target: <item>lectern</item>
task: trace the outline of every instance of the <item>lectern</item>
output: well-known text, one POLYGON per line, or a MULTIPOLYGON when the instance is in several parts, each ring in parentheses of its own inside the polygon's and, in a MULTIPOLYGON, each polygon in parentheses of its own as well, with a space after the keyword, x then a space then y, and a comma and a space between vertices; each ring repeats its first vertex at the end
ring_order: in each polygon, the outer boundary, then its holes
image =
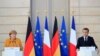
POLYGON ((6 47, 5 47, 3 52, 2 50, 2 56, 23 56, 23 52, 19 50, 21 49, 18 47, 6 47))
POLYGON ((96 47, 80 47, 80 49, 81 50, 77 51, 77 56, 98 56, 96 51, 95 48, 96 47))

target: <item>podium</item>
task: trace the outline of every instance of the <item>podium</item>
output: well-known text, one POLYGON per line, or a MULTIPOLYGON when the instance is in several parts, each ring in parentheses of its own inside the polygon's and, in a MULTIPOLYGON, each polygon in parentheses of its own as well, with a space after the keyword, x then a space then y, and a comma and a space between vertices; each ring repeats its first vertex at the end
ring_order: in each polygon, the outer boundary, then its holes
POLYGON ((80 47, 80 49, 81 50, 77 51, 77 56, 98 56, 96 51, 95 48, 96 47, 80 47))
POLYGON ((2 56, 23 56, 23 52, 19 50, 21 49, 18 47, 6 47, 5 47, 3 52, 2 50, 2 56))

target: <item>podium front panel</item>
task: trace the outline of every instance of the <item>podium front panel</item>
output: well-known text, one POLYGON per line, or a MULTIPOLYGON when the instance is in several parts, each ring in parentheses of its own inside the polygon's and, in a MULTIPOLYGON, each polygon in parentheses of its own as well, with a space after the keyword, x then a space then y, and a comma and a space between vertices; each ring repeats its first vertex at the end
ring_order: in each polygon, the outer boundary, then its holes
POLYGON ((23 56, 23 52, 21 51, 16 51, 18 52, 12 51, 3 51, 2 54, 2 56, 9 56, 7 55, 12 56, 23 56))

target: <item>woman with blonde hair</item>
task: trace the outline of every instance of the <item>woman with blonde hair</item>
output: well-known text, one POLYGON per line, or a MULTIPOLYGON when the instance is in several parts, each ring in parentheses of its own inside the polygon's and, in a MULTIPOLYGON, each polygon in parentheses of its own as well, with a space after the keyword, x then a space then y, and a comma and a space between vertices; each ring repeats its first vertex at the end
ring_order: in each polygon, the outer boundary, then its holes
POLYGON ((5 40, 7 41, 4 42, 4 47, 20 47, 21 52, 23 49, 22 44, 20 39, 16 37, 17 33, 15 30, 11 30, 13 31, 9 32, 9 38, 5 40))

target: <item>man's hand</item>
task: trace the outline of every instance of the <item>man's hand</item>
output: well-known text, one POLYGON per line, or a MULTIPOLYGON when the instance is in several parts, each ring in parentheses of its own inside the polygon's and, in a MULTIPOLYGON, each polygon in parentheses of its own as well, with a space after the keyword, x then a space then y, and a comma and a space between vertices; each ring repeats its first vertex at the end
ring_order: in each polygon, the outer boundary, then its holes
POLYGON ((99 49, 96 49, 97 53, 98 55, 99 53, 99 49))

